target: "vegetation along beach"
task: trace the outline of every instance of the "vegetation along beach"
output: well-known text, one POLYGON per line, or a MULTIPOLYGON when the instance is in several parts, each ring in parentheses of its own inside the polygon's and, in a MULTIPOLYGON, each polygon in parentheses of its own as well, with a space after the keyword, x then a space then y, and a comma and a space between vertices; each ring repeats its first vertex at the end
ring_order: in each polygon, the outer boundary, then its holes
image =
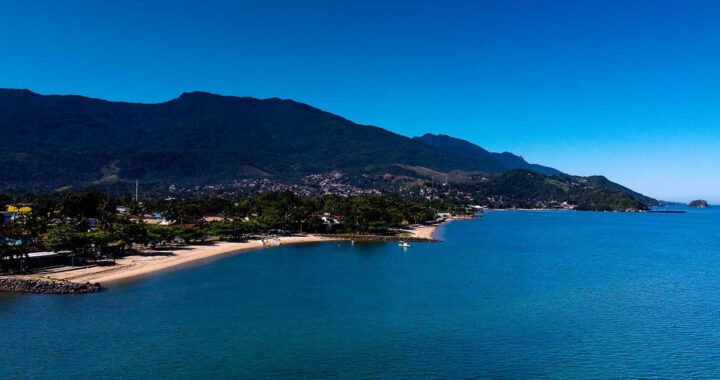
POLYGON ((233 201, 205 198, 191 198, 182 200, 150 199, 139 202, 127 197, 113 198, 96 190, 83 193, 58 196, 40 196, 22 206, 7 206, 14 221, 3 231, 10 244, 2 245, 2 271, 16 274, 15 279, 104 283, 147 274, 190 262, 225 254, 285 245, 339 240, 386 241, 391 240, 434 241, 432 235, 438 223, 462 216, 471 215, 477 210, 451 202, 416 202, 370 196, 351 198, 329 196, 312 199, 303 199, 290 192, 265 194, 233 201))

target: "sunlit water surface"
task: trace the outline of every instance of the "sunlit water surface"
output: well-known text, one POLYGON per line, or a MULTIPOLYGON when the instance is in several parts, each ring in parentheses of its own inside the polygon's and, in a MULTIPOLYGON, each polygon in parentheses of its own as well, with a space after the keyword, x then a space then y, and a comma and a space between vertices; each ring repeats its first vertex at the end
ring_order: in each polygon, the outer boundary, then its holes
POLYGON ((487 213, 483 219, 453 222, 440 228, 443 244, 414 244, 406 251, 394 244, 362 244, 332 243, 279 247, 224 257, 111 286, 106 292, 82 296, 0 295, 0 370, 4 379, 200 378, 470 378, 474 377, 533 378, 617 378, 621 377, 720 378, 720 212, 712 209, 679 214, 648 214, 508 211, 487 213))

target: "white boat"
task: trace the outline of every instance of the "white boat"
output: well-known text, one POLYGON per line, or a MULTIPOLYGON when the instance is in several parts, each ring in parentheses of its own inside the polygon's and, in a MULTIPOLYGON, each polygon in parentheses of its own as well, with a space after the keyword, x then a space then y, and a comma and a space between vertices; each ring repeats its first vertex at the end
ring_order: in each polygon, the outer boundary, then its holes
POLYGON ((410 247, 410 244, 409 243, 405 241, 401 241, 398 245, 401 247, 406 248, 410 247))

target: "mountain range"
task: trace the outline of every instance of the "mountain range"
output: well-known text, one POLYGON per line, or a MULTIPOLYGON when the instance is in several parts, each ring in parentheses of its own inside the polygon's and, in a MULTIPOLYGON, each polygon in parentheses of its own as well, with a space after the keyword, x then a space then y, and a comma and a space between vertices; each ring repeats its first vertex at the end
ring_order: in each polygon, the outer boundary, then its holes
POLYGON ((276 98, 265 99, 216 95, 204 92, 190 92, 163 103, 151 104, 116 102, 74 95, 41 95, 28 90, 0 89, 0 133, 6 142, 0 145, 0 190, 17 189, 50 190, 67 186, 83 186, 139 180, 146 182, 196 184, 229 182, 240 178, 267 177, 282 180, 338 170, 352 176, 393 174, 422 179, 438 175, 461 182, 496 176, 514 169, 522 169, 544 175, 561 176, 566 175, 557 169, 526 162, 522 157, 508 152, 493 153, 467 141, 449 136, 429 134, 411 138, 374 126, 357 124, 344 118, 295 101, 276 98))
POLYGON ((469 174, 493 175, 515 168, 523 168, 547 174, 561 174, 557 170, 527 163, 521 157, 506 153, 490 153, 469 142, 442 135, 426 135, 411 139, 374 126, 360 125, 338 116, 291 100, 222 96, 201 92, 186 93, 168 102, 153 104, 114 102, 78 96, 40 95, 27 90, 0 90, 0 134, 8 138, 8 143, 0 145, 0 178, 7 184, 31 184, 66 185, 97 181, 134 180, 201 183, 225 181, 250 176, 294 177, 335 170, 358 174, 368 173, 417 171, 420 176, 427 169, 439 173, 458 171, 469 174))
POLYGON ((489 152, 479 146, 464 140, 445 135, 436 135, 428 133, 422 136, 413 138, 414 140, 419 141, 431 146, 446 150, 448 154, 453 153, 459 153, 465 156, 478 158, 485 162, 492 163, 498 172, 503 172, 514 169, 526 169, 540 174, 557 175, 565 174, 553 168, 526 162, 522 157, 509 152, 495 153, 489 152))

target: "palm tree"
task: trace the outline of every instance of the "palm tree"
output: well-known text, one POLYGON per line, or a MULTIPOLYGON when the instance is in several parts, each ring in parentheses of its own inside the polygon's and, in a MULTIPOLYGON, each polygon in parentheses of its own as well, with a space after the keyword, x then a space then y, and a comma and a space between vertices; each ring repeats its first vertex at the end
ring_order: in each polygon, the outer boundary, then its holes
POLYGON ((117 218, 115 208, 109 197, 106 197, 102 202, 98 210, 98 217, 97 219, 98 223, 98 227, 103 230, 109 230, 117 218))

